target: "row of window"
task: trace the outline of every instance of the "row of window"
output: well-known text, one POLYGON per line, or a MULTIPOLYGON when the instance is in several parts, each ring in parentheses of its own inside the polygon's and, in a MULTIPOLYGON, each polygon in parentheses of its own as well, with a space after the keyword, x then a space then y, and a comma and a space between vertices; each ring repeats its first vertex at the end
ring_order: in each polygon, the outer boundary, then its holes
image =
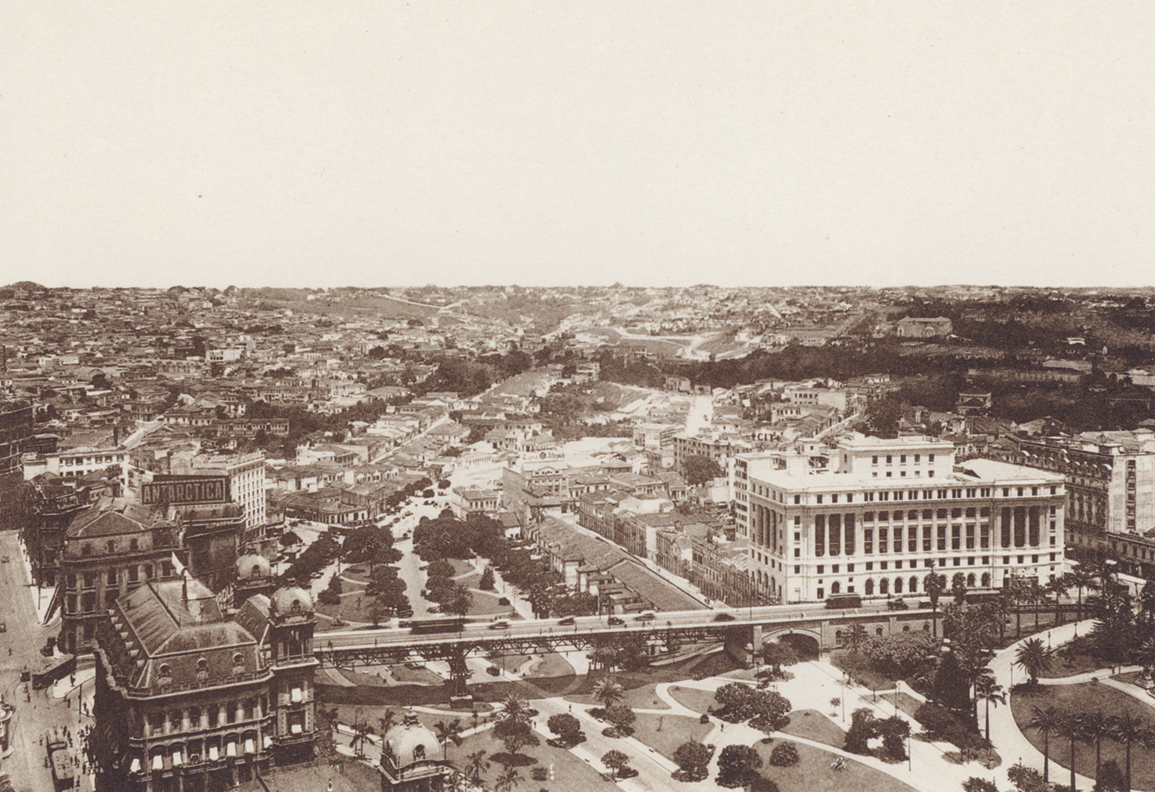
MULTIPOLYGON (((150 580, 154 579, 154 566, 150 562, 142 565, 132 565, 122 568, 110 568, 104 571, 104 577, 107 585, 112 586, 118 585, 121 571, 126 573, 125 577, 129 583, 139 582, 141 579, 150 580)), ((80 578, 85 589, 94 588, 99 574, 94 571, 83 572, 80 578)), ((172 577, 175 571, 171 562, 166 561, 159 563, 160 577, 172 577)), ((67 587, 74 590, 77 586, 78 576, 74 573, 68 573, 67 578, 67 587)))
POLYGON ((216 727, 234 724, 241 720, 248 721, 268 716, 268 695, 262 694, 259 699, 254 696, 241 701, 233 700, 221 705, 211 704, 203 708, 194 706, 186 710, 176 710, 150 713, 146 722, 145 736, 149 737, 172 733, 216 727))
MULTIPOLYGON (((1026 486, 994 488, 988 487, 975 487, 878 491, 868 491, 857 493, 861 498, 861 502, 917 500, 954 500, 998 497, 1001 491, 1001 497, 1026 497, 1028 490, 1031 497, 1038 497, 1042 488, 1044 495, 1057 495, 1057 486, 1053 485, 1043 488, 1036 486, 1026 486)), ((814 493, 815 503, 820 505, 826 503, 834 504, 855 502, 855 493, 814 493)), ((755 483, 752 487, 753 492, 775 502, 787 503, 783 492, 755 483)), ((793 504, 798 505, 802 504, 803 495, 799 493, 791 496, 793 504)))
MULTIPOLYGON (((899 454, 899 464, 907 464, 907 454, 899 454)), ((880 455, 872 455, 872 465, 878 465, 880 460, 880 455)), ((885 463, 889 465, 893 462, 893 455, 889 454, 885 456, 885 463)), ((916 454, 913 454, 913 463, 918 464, 921 460, 921 454, 916 454)), ((927 456, 928 463, 935 463, 935 454, 930 453, 927 456)))

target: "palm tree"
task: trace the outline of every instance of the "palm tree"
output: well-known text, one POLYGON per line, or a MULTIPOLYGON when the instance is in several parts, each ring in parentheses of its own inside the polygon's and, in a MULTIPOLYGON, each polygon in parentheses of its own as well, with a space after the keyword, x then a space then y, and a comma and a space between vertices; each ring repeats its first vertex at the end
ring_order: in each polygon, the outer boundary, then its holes
POLYGON ((447 756, 447 744, 451 741, 456 745, 460 745, 462 740, 461 736, 462 726, 459 718, 456 718, 451 721, 439 721, 434 724, 434 729, 443 748, 443 754, 447 756))
POLYGON ((1021 612, 1020 605, 1027 599, 1022 579, 1016 577, 1012 577, 1007 580, 1002 589, 1003 597, 1006 601, 1009 608, 1013 607, 1016 620, 1016 640, 1021 638, 1021 612))
POLYGON ((521 723, 528 723, 530 719, 529 708, 526 700, 515 694, 511 694, 505 698, 499 706, 497 716, 499 720, 521 723))
POLYGON ((1082 737, 1081 725, 1079 715, 1072 713, 1065 713, 1059 716, 1059 721, 1056 731, 1068 741, 1069 750, 1070 790, 1076 790, 1075 765, 1075 751, 1076 743, 1080 741, 1082 737))
POLYGON ((1016 651, 1014 665, 1023 668, 1029 676, 1031 687, 1037 685, 1037 681, 1040 674, 1049 669, 1051 662, 1051 654, 1039 638, 1028 638, 1016 651))
POLYGON ((479 750, 475 752, 467 755, 464 767, 464 772, 467 778, 475 785, 481 785, 483 774, 490 768, 491 764, 485 757, 487 751, 483 750, 479 750))
POLYGON ((1078 620, 1082 620, 1083 616, 1083 593, 1085 589, 1093 589, 1098 587, 1097 578, 1094 572, 1087 565, 1081 564, 1063 576, 1068 578, 1069 586, 1076 588, 1078 593, 1077 616, 1078 620))
POLYGON ((990 742, 990 735, 989 712, 992 702, 997 706, 1006 703, 1006 695, 1003 686, 999 685, 988 669, 984 669, 975 679, 975 697, 976 703, 981 700, 985 702, 985 735, 989 746, 990 742))
POLYGON ((373 734, 373 729, 367 721, 358 721, 354 726, 354 735, 351 741, 350 746, 359 758, 364 756, 364 747, 368 740, 368 735, 373 734))
POLYGON ((1037 578, 1030 577, 1023 580, 1023 595, 1025 603, 1034 605, 1034 628, 1036 632, 1039 630, 1040 607, 1046 600, 1044 589, 1039 583, 1037 578))
POLYGON ((1089 713, 1084 713, 1080 719, 1080 726, 1084 739, 1094 744, 1096 753, 1096 763, 1095 780, 1098 785, 1100 775, 1101 763, 1101 743, 1103 738, 1111 735, 1113 724, 1112 719, 1101 711, 1097 711, 1089 713))
POLYGON ((923 588, 928 596, 932 606, 932 635, 937 638, 937 608, 940 596, 945 586, 944 576, 937 573, 933 571, 927 573, 924 577, 923 582, 923 588))
POLYGON ((612 677, 606 676, 597 682, 592 691, 592 695, 607 709, 623 699, 625 695, 625 691, 622 685, 615 681, 612 677))
POLYGON ((855 623, 849 629, 847 635, 847 642, 854 654, 858 654, 859 650, 866 642, 869 636, 865 626, 860 623, 855 623))
POLYGON ((1035 705, 1032 709, 1032 716, 1026 727, 1037 730, 1044 738, 1044 759, 1043 782, 1045 788, 1049 780, 1049 736, 1053 733, 1061 733, 1064 715, 1052 706, 1040 707, 1035 705))
POLYGON ((1045 589, 1046 593, 1055 597, 1056 624, 1063 624, 1061 598, 1067 595, 1070 585, 1065 574, 1055 577, 1046 584, 1045 589))
POLYGON ((386 709, 383 717, 379 718, 379 732, 383 738, 397 721, 397 716, 396 712, 390 709, 386 709))
POLYGON ((507 766, 501 774, 497 778, 495 782, 495 788, 496 792, 511 792, 523 780, 516 767, 511 766, 507 766))
POLYGON ((1112 718, 1112 736, 1125 745, 1125 776, 1127 789, 1132 789, 1131 778, 1131 748, 1133 743, 1144 741, 1150 732, 1150 722, 1145 719, 1136 716, 1130 713, 1126 713, 1112 718))

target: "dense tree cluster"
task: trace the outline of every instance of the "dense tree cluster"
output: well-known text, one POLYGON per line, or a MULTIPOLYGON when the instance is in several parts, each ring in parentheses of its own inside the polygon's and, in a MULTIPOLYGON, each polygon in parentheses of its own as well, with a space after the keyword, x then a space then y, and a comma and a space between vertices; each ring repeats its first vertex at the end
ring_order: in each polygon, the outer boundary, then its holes
POLYGON ((851 726, 846 735, 844 749, 850 752, 863 755, 874 754, 868 742, 876 738, 882 738, 881 753, 880 757, 892 761, 900 761, 907 758, 905 743, 910 734, 910 726, 906 720, 896 715, 881 719, 877 718, 869 709, 856 709, 852 714, 851 726))
POLYGON ((697 741, 692 740, 681 744, 675 751, 672 759, 678 766, 678 770, 674 772, 673 776, 676 780, 688 782, 695 782, 704 780, 708 774, 708 765, 713 754, 712 750, 704 744, 697 741))
POLYGON ((758 776, 757 770, 764 764, 761 757, 753 747, 743 745, 733 744, 724 747, 719 755, 718 764, 718 774, 716 781, 717 785, 727 788, 735 788, 752 784, 758 776))
POLYGON ((789 721, 787 714, 792 708, 790 701, 774 691, 756 689, 742 683, 728 683, 716 689, 714 698, 721 705, 713 711, 715 716, 730 723, 748 722, 752 727, 768 733, 782 729, 789 721))

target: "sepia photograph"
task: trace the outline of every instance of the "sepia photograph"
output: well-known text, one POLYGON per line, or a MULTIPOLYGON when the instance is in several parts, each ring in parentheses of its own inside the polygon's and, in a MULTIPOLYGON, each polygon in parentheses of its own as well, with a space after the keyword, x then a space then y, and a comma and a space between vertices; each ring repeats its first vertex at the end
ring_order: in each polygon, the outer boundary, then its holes
POLYGON ((0 792, 712 792, 1155 792, 1155 46, 1155 5, 1138 2, 556 2, 141 3, 47 3, 0 4, 0 792))

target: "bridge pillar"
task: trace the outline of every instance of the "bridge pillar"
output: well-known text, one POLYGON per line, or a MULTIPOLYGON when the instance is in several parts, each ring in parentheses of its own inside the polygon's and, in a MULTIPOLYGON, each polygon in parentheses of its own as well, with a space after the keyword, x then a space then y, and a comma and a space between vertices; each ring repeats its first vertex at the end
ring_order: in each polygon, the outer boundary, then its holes
POLYGON ((763 640, 763 627, 759 623, 751 626, 751 644, 754 655, 754 662, 757 663, 757 657, 760 652, 763 640))
POLYGON ((449 664, 451 697, 455 698, 467 696, 467 681, 470 675, 465 660, 465 652, 459 647, 454 647, 448 659, 449 664))

